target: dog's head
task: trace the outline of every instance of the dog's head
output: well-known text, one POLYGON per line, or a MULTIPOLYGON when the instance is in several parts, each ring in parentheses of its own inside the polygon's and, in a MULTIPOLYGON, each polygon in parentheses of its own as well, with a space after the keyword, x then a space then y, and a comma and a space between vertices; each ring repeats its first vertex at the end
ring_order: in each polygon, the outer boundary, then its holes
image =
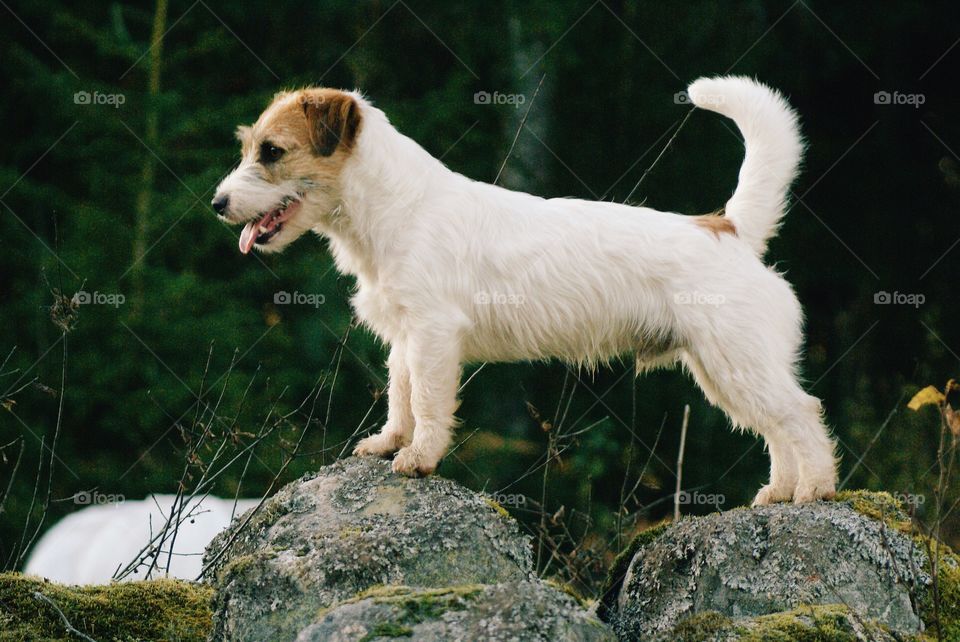
POLYGON ((238 127, 237 136, 242 146, 242 158, 238 167, 221 182, 211 205, 223 221, 233 224, 245 224, 240 237, 240 251, 246 254, 254 247, 266 252, 280 251, 305 232, 323 225, 325 221, 336 214, 340 201, 340 181, 342 172, 354 149, 362 123, 360 102, 356 94, 332 89, 311 88, 277 95, 254 125, 238 127))

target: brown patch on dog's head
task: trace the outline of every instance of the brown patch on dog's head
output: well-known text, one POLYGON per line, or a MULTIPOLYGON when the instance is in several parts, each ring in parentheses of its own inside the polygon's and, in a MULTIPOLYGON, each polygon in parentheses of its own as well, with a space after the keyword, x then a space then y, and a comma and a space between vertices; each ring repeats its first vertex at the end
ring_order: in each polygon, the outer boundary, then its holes
POLYGON ((694 217, 694 223, 700 227, 712 233, 718 238, 722 234, 727 233, 736 236, 737 232, 735 224, 723 214, 725 210, 721 209, 717 211, 709 214, 694 217))
POLYGON ((330 156, 340 147, 349 152, 353 148, 361 123, 360 109, 354 97, 341 91, 325 89, 311 89, 302 91, 299 100, 307 121, 312 143, 316 152, 323 156, 330 156))
MULTIPOLYGON (((362 123, 360 106, 356 96, 340 90, 321 88, 308 88, 301 90, 277 94, 272 102, 252 128, 239 128, 237 134, 243 144, 245 154, 259 152, 259 147, 267 143, 281 150, 281 156, 286 156, 289 151, 307 152, 314 157, 336 159, 342 162, 354 148, 362 123)), ((265 165, 280 161, 279 157, 273 160, 266 158, 259 159, 265 165)))

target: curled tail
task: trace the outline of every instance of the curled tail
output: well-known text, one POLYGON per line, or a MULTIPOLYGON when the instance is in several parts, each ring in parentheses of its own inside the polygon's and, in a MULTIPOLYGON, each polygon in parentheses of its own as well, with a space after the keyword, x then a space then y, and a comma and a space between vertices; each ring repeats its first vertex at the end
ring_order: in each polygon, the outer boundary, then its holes
POLYGON ((689 86, 688 93, 693 103, 698 107, 720 113, 732 119, 744 136, 746 152, 740 171, 737 187, 725 207, 726 216, 736 225, 738 236, 749 244, 760 257, 764 254, 767 242, 776 232, 785 211, 788 190, 796 175, 802 158, 803 146, 796 114, 779 92, 749 78, 730 76, 698 79, 689 86))

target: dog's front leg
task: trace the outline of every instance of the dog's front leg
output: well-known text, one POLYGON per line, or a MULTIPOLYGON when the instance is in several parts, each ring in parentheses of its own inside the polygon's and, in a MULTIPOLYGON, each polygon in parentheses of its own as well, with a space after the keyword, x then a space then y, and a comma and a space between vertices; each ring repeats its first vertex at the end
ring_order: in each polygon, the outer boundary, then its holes
POLYGON ((361 440, 353 451, 355 455, 369 455, 388 457, 411 442, 415 423, 411 405, 410 371, 407 365, 406 346, 405 341, 396 341, 392 344, 387 364, 389 373, 388 390, 388 413, 386 422, 379 433, 361 440))
POLYGON ((419 337, 412 337, 408 345, 407 362, 410 371, 412 409, 415 421, 415 428, 412 442, 397 453, 393 463, 393 471, 409 476, 425 476, 434 472, 440 460, 446 453, 452 439, 455 412, 458 405, 457 396, 460 374, 460 349, 457 334, 434 326, 419 337))

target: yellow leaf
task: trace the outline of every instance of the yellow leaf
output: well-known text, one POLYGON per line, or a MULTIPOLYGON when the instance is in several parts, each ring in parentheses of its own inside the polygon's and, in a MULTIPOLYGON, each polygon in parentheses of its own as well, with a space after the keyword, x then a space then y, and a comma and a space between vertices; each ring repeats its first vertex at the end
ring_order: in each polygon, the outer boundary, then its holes
POLYGON ((945 400, 944 395, 935 387, 931 385, 924 388, 914 395, 908 404, 908 408, 915 411, 924 406, 933 404, 938 405, 945 400))

